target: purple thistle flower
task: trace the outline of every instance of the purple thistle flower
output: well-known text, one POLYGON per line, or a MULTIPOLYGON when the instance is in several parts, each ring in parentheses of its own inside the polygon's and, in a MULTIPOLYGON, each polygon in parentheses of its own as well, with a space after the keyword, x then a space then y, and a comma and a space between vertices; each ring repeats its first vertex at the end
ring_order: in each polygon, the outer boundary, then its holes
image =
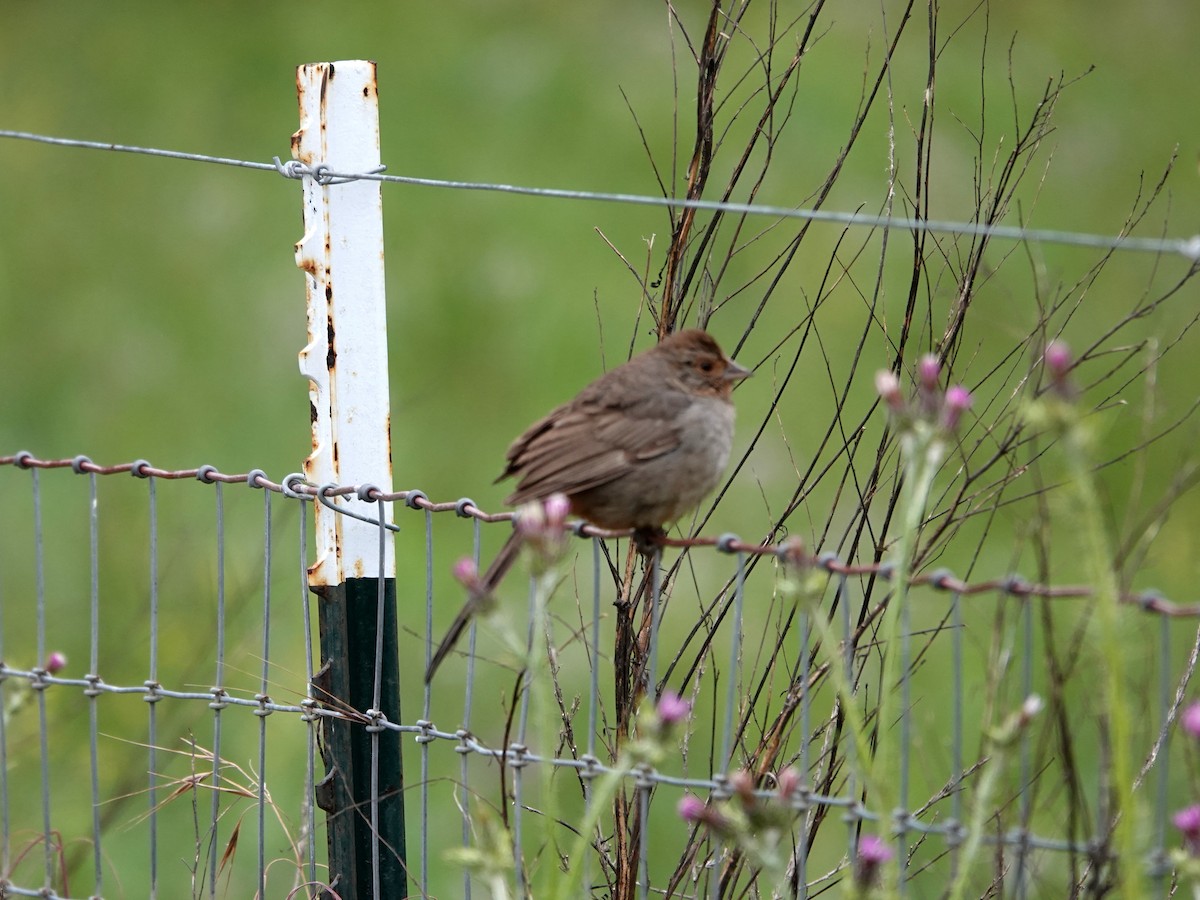
POLYGON ((677 813, 684 821, 695 824, 701 824, 718 833, 727 833, 729 829, 729 822, 719 810, 709 805, 701 798, 692 794, 685 794, 680 800, 677 806, 677 813))
POLYGON ((1074 365, 1074 361, 1068 346, 1060 340, 1055 340, 1048 343, 1043 352, 1043 362, 1050 379, 1052 392, 1056 394, 1062 399, 1070 401, 1075 400, 1076 392, 1068 377, 1074 365))
POLYGON ((1068 346, 1064 341, 1055 340, 1046 345, 1043 357, 1047 370, 1056 381, 1062 380, 1068 373, 1072 363, 1072 357, 1068 346))
POLYGON ((1182 833, 1187 850, 1193 857, 1200 856, 1200 805, 1192 805, 1181 810, 1172 817, 1172 822, 1182 833))
POLYGON ((472 558, 468 557, 461 557, 454 565, 452 570, 454 578, 461 584, 469 589, 476 589, 479 585, 479 576, 478 569, 472 558))
POLYGON ((656 710, 660 723, 665 726, 669 726, 685 720, 691 712, 691 703, 669 690, 665 690, 660 697, 656 710))
POLYGON ((1184 711, 1180 718, 1181 726, 1185 733, 1195 738, 1200 738, 1200 700, 1190 704, 1184 711))
POLYGON ((891 370, 881 370, 875 374, 875 388, 877 392, 891 410, 898 413, 904 411, 905 404, 899 379, 891 370))
POLYGON ((755 807, 757 800, 755 793, 755 779, 751 772, 745 769, 739 769, 730 776, 729 783, 745 809, 749 811, 755 807))
POLYGON ((685 822, 697 823, 704 820, 707 812, 707 805, 704 800, 693 794, 683 794, 677 806, 677 813, 685 822))
POLYGON ((941 365, 936 355, 932 354, 925 354, 917 363, 917 376, 920 387, 925 390, 932 391, 938 387, 941 371, 941 365))
POLYGON ((956 385, 951 387, 946 391, 942 413, 942 425, 948 431, 956 430, 963 413, 973 405, 973 397, 967 388, 961 385, 956 385))
POLYGON ((879 868, 894 857, 894 851, 884 840, 877 836, 867 834, 860 837, 857 848, 855 870, 855 880, 859 886, 864 887, 874 884, 878 876, 879 868))
POLYGON ((867 834, 860 838, 858 849, 858 858, 862 861, 877 865, 890 861, 894 857, 894 852, 886 842, 878 836, 867 834))
POLYGON ((779 772, 777 776, 777 782, 779 795, 781 799, 788 800, 798 791, 803 782, 802 777, 798 770, 793 767, 789 766, 779 772))

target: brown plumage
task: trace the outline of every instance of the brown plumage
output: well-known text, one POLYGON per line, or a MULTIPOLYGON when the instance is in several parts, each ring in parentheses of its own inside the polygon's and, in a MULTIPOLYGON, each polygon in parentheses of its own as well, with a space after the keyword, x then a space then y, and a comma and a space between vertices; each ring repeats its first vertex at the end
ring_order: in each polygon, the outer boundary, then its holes
MULTIPOLYGON (((732 446, 734 413, 730 395, 734 384, 752 373, 725 355, 710 334, 696 329, 678 332, 585 387, 575 399, 559 407, 525 431, 508 449, 506 469, 496 481, 516 476, 518 486, 505 503, 518 506, 561 493, 569 498, 571 512, 599 527, 612 530, 633 529, 643 533, 656 531, 694 508, 719 483, 732 446)), ((469 620, 517 558, 521 537, 515 531, 485 574, 436 651, 425 675, 428 681, 461 634, 469 620)))

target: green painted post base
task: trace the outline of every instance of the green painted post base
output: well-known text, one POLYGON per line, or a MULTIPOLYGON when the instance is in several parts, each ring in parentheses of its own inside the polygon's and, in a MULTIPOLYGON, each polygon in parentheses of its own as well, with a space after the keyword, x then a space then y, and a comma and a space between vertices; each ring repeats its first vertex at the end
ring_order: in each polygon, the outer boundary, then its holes
MULTIPOLYGON (((322 718, 322 755, 327 773, 317 786, 316 801, 327 817, 330 886, 340 898, 402 898, 408 895, 400 734, 390 730, 378 731, 379 884, 375 884, 372 869, 372 846, 376 839, 371 827, 371 769, 373 734, 362 724, 322 718)), ((313 588, 319 599, 320 649, 321 666, 314 678, 315 696, 329 708, 365 712, 373 706, 379 587, 378 578, 351 579, 340 585, 313 588)), ((384 582, 382 678, 379 710, 393 723, 400 721, 397 633, 394 578, 384 582)))

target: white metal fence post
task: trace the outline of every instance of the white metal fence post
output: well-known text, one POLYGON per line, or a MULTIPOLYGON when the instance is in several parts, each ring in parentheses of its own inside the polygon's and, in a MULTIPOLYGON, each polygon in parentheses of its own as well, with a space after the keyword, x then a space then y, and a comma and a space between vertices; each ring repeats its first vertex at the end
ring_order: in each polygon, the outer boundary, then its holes
MULTIPOLYGON (((376 70, 371 61, 309 63, 296 70, 302 124, 292 139, 293 156, 310 170, 304 180, 304 236, 296 247, 297 264, 306 274, 309 344, 300 352, 300 369, 310 380, 313 448, 305 464, 306 477, 316 485, 369 485, 391 492, 390 424, 383 256, 382 201, 379 182, 367 180, 332 181, 321 174, 321 165, 342 173, 373 171, 380 160, 376 70)), ((398 897, 407 896, 400 745, 398 732, 378 727, 383 719, 400 721, 393 546, 380 527, 315 504, 315 510, 317 557, 310 569, 310 587, 320 598, 321 666, 317 674, 318 695, 372 718, 372 727, 326 718, 324 751, 327 773, 317 789, 317 801, 328 816, 330 884, 341 896, 398 897)), ((361 497, 326 498, 370 519, 390 520, 392 506, 361 497)))

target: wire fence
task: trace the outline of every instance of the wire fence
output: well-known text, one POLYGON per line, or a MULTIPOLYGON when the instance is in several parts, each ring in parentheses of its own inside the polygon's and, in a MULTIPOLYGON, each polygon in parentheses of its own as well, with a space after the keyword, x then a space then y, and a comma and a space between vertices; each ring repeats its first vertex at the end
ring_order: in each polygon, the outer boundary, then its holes
POLYGON ((857 212, 800 208, 766 203, 744 203, 677 197, 448 180, 388 174, 383 171, 341 172, 322 164, 308 166, 296 160, 259 162, 170 150, 66 138, 19 131, 0 129, 0 139, 22 140, 74 148, 144 155, 270 172, 295 180, 311 177, 323 184, 365 180, 387 184, 515 194, 548 199, 559 199, 700 210, 831 223, 852 227, 899 229, 905 231, 987 237, 1023 243, 1054 244, 1164 255, 1177 255, 1193 262, 1200 261, 1200 234, 1177 238, 1152 238, 1047 229, 1017 227, 981 222, 963 222, 891 215, 874 215, 857 212))
MULTIPOLYGON (((978 615, 985 596, 1016 607, 1013 698, 1045 691, 1033 598, 1069 603, 1087 597, 1086 589, 1032 584, 1014 576, 970 585, 944 572, 919 576, 902 665, 900 728, 912 736, 900 743, 898 809, 879 809, 862 796, 853 739, 834 727, 843 711, 821 676, 839 662, 863 705, 871 704, 870 636, 877 608, 856 611, 864 578, 895 576, 884 566, 848 566, 831 555, 807 560, 794 544, 759 546, 726 536, 665 549, 663 568, 675 572, 675 550, 727 556, 704 660, 725 678, 728 691, 668 669, 662 681, 689 690, 696 710, 684 737, 685 757, 630 759, 616 751, 601 674, 608 654, 603 540, 586 534, 577 554, 576 614, 554 613, 552 728, 489 625, 472 632, 466 668, 423 687, 415 657, 428 660, 434 623, 462 594, 435 561, 480 547, 480 525, 508 518, 483 512, 468 499, 434 503, 417 489, 385 495, 407 513, 380 526, 397 544, 398 556, 424 568, 401 575, 402 692, 422 713, 412 721, 390 721, 385 710, 348 710, 315 687, 306 539, 307 506, 378 490, 304 484, 296 474, 274 482, 259 470, 231 476, 208 466, 172 471, 137 462, 103 467, 84 458, 45 460, 23 453, 0 458, 0 492, 7 509, 28 512, 26 539, 13 538, 0 554, 3 612, 0 657, 3 891, 10 896, 69 897, 258 891, 260 896, 282 896, 326 886, 319 823, 311 799, 320 782, 320 722, 326 718, 413 738, 404 745, 409 803, 407 872, 414 896, 470 895, 472 880, 444 861, 447 848, 480 845, 480 815, 508 803, 514 855, 497 865, 520 886, 539 857, 571 836, 570 823, 587 820, 598 781, 614 778, 629 789, 644 821, 640 895, 714 896, 736 846, 717 829, 681 872, 663 864, 663 847, 684 841, 676 804, 685 794, 785 813, 787 868, 807 897, 846 877, 863 829, 890 835, 908 858, 901 875, 919 896, 953 872, 966 839, 969 802, 988 754, 970 744, 979 735, 973 648, 996 614, 978 615), (785 571, 820 573, 819 603, 794 606, 795 628, 760 632, 752 609, 774 593, 785 571), (737 773, 789 706, 797 715, 766 786, 747 784, 737 773), (784 636, 791 673, 771 699, 745 696, 759 653, 784 636), (187 509, 187 566, 171 570, 166 508, 187 509), (143 556, 138 579, 108 561, 132 542, 143 556), (196 494, 212 509, 211 538, 195 536, 196 494), (149 884, 129 883, 129 853, 146 864, 149 884), (554 793, 569 813, 547 822, 545 808, 554 793), (262 491, 257 504, 228 493, 234 484, 262 491), (809 840, 829 813, 843 822, 809 840), (85 647, 86 673, 79 676, 75 647, 85 647), (164 490, 171 481, 191 481, 187 491, 164 490), (915 696, 938 707, 932 718, 915 696)), ((1015 896, 1069 879, 1072 869, 1107 864, 1105 812, 1084 823, 1057 819, 1060 802, 1048 788, 1063 771, 1035 755, 1036 732, 1025 728, 1014 740, 1018 774, 987 815, 993 826, 981 839, 1007 860, 999 877, 1015 896)), ((1147 686, 1145 765, 1156 837, 1147 868, 1161 893, 1167 883, 1166 823, 1171 799, 1168 739, 1196 661, 1197 645, 1180 655, 1173 624, 1200 611, 1149 593, 1131 597, 1157 641, 1157 674, 1147 686)), ((663 660, 687 643, 674 628, 650 630, 649 658, 663 660)), ((603 878, 603 841, 582 860, 584 885, 603 878)), ((664 591, 655 579, 654 607, 683 591, 664 591)), ((1103 808, 1100 778, 1089 789, 1103 808)))
MULTIPOLYGON (((420 678, 440 626, 463 599, 449 562, 466 554, 476 559, 512 514, 484 512, 470 498, 435 502, 419 490, 385 492, 370 486, 305 483, 303 476, 156 468, 144 460, 112 466, 19 453, 0 458, 0 490, 16 532, 0 551, 0 895, 72 898, 131 895, 332 896, 347 888, 328 874, 320 800, 326 723, 404 737, 405 846, 378 831, 380 791, 359 814, 375 830, 370 865, 385 855, 402 859, 412 896, 467 896, 483 888, 531 893, 555 869, 566 870, 585 893, 603 893, 636 858, 634 896, 716 897, 769 889, 764 872, 802 898, 854 882, 876 834, 899 860, 890 889, 922 897, 961 881, 967 894, 1030 896, 1102 891, 1115 861, 1106 733, 1087 667, 1065 668, 1046 645, 1088 620, 1096 587, 1039 583, 1014 575, 968 581, 942 569, 909 577, 897 647, 884 647, 878 624, 898 586, 894 568, 732 535, 668 540, 646 576, 643 606, 614 591, 622 537, 582 525, 546 607, 546 581, 531 578, 527 615, 508 608, 471 630, 466 650, 429 686, 420 678), (308 575, 310 504, 374 523, 402 563, 397 592, 403 710, 421 709, 414 719, 381 708, 351 709, 324 686, 308 575), (643 641, 651 695, 634 730, 616 716, 624 676, 611 665, 623 626, 643 641), (862 729, 892 692, 900 701, 893 720, 872 723, 877 733, 898 734, 893 785, 876 792, 862 729), (661 688, 686 696, 692 713, 672 731, 652 716, 661 688), (363 515, 363 504, 394 504, 397 521, 363 515), (1090 742, 1101 749, 1091 756, 1064 752, 1090 742), (884 653, 899 655, 892 684, 884 653)), ((1200 237, 1148 238, 744 203, 427 179, 288 162, 258 162, 1 130, 0 138, 240 167, 331 185, 352 180, 688 209, 1174 256, 1200 263, 1200 237)), ((1152 591, 1125 591, 1122 626, 1152 662, 1132 689, 1144 714, 1136 724, 1137 786, 1151 837, 1137 866, 1160 895, 1174 885, 1167 823, 1186 779, 1171 739, 1200 651, 1193 624, 1200 602, 1177 603, 1152 591)), ((352 664, 380 673, 379 654, 352 664)))

